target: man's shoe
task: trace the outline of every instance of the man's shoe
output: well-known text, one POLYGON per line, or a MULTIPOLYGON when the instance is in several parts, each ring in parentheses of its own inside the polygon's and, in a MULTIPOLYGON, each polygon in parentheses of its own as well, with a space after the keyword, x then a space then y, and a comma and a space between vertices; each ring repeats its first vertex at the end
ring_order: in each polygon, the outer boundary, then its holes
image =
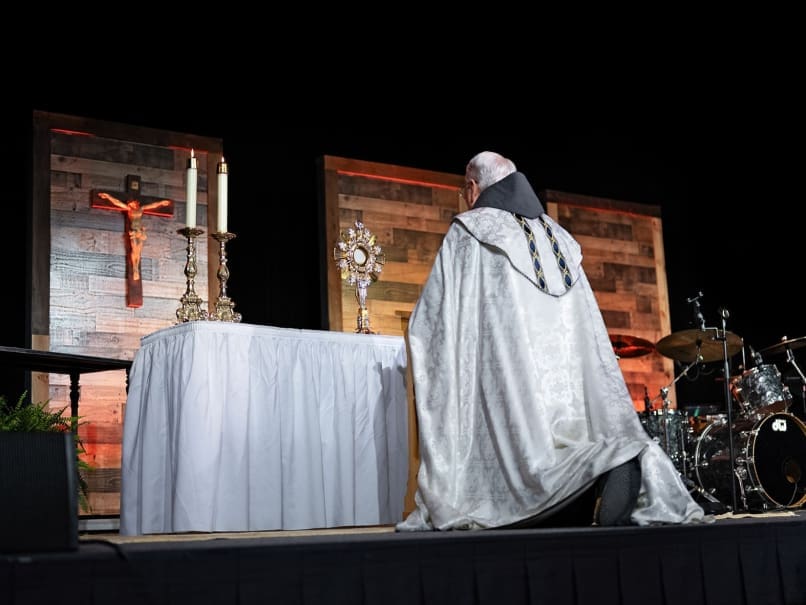
POLYGON ((637 457, 620 465, 601 476, 597 483, 597 497, 594 514, 594 524, 601 526, 620 526, 632 524, 631 515, 636 503, 641 484, 641 473, 640 464, 637 457))

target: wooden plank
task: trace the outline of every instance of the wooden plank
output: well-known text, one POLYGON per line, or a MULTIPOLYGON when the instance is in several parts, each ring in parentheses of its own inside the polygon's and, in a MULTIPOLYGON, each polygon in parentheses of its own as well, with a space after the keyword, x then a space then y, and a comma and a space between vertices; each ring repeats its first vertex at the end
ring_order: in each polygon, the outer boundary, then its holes
POLYGON ((656 260, 651 253, 652 251, 645 248, 640 248, 633 242, 628 250, 622 245, 617 246, 605 245, 600 246, 598 243, 591 245, 587 243, 583 249, 583 262, 585 267, 592 263, 612 262, 647 267, 656 268, 657 264, 656 260))
POLYGON ((119 422, 92 422, 80 425, 78 430, 79 438, 84 441, 99 444, 115 444, 119 445, 122 443, 123 431, 123 424, 119 422))
MULTIPOLYGON (((603 301, 613 300, 620 297, 635 298, 634 303, 638 304, 638 301, 648 297, 653 301, 657 302, 657 283, 643 283, 637 282, 632 284, 630 292, 626 292, 622 289, 615 291, 610 291, 596 290, 595 294, 598 300, 603 301)), ((601 280, 609 283, 615 284, 616 280, 611 279, 609 280, 601 280)), ((592 284, 595 280, 589 275, 589 279, 592 284)), ((618 285, 621 286, 624 282, 619 282, 618 285)))
POLYGON ((632 214, 640 216, 661 217, 661 206, 638 203, 631 201, 624 201, 548 189, 541 192, 540 196, 542 200, 565 207, 565 211, 572 211, 572 206, 579 206, 593 210, 616 212, 622 214, 632 214))
POLYGON ((655 315, 635 313, 630 315, 629 324, 628 329, 638 331, 660 331, 660 319, 655 315))
POLYGON ((434 221, 442 221, 442 209, 431 205, 368 197, 339 194, 339 207, 350 210, 357 210, 365 212, 370 211, 379 215, 386 215, 397 216, 399 220, 411 218, 416 218, 434 221))
POLYGON ((416 302, 407 303, 403 302, 380 300, 372 301, 372 309, 375 313, 386 316, 390 318, 395 318, 400 322, 402 313, 410 314, 413 309, 416 302))
POLYGON ((89 496, 89 501, 90 511, 80 511, 80 517, 90 517, 100 515, 118 515, 120 512, 120 493, 113 493, 91 492, 89 496))
MULTIPOLYGON (((121 182, 125 175, 112 177, 88 173, 80 174, 57 171, 51 173, 51 179, 50 188, 53 205, 68 207, 68 203, 75 209, 83 209, 88 207, 92 199, 92 191, 117 191, 121 189, 121 182)), ((160 199, 171 199, 177 203, 185 203, 186 188, 183 182, 174 185, 165 183, 141 181, 141 191, 144 196, 160 199)), ((197 202, 202 205, 206 204, 210 195, 206 190, 200 188, 197 193, 197 202)))
POLYGON ((336 156, 323 156, 323 166, 327 170, 358 173, 377 176, 390 179, 400 179, 406 181, 414 181, 427 184, 441 185, 457 189, 463 185, 464 181, 463 175, 444 173, 421 169, 340 157, 336 156))
POLYGON ((379 281, 387 281, 397 282, 422 286, 425 282, 430 274, 433 263, 415 262, 388 262, 384 265, 379 281))
POLYGON ((31 317, 30 331, 32 336, 47 336, 49 323, 50 259, 50 196, 49 192, 50 138, 47 124, 37 119, 35 114, 33 129, 32 156, 32 179, 31 238, 31 266, 30 271, 31 289, 30 293, 31 317))
POLYGON ((421 232, 404 229, 396 229, 394 235, 395 244, 408 250, 408 260, 422 263, 433 262, 444 238, 444 234, 430 233, 421 232))
POLYGON ((631 288, 633 283, 657 284, 657 279, 655 267, 644 267, 612 262, 603 264, 606 276, 610 276, 618 281, 629 284, 624 290, 631 288))
POLYGON ((120 351, 136 351, 139 347, 140 339, 150 332, 140 330, 137 325, 128 324, 131 329, 123 328, 115 332, 86 332, 77 334, 74 330, 68 328, 57 330, 51 330, 51 341, 55 350, 67 349, 71 348, 83 351, 94 351, 93 355, 101 357, 111 357, 116 358, 120 351))
MULTIPOLYGON (((596 295, 597 300, 600 307, 619 310, 628 310, 634 312, 640 312, 655 313, 655 298, 637 292, 631 296, 625 296, 624 292, 598 292, 596 295)), ((643 288, 648 290, 651 287, 647 285, 643 288)))
POLYGON ((394 200, 398 203, 409 203, 427 205, 433 205, 432 184, 425 185, 417 183, 403 183, 385 178, 369 178, 362 176, 346 175, 339 173, 339 190, 342 195, 368 198, 394 200))
MULTIPOLYGON (((132 142, 122 146, 120 141, 101 137, 82 137, 54 132, 51 139, 52 153, 56 155, 75 157, 129 165, 151 167, 166 170, 178 168, 175 158, 177 151, 170 148, 132 142)), ((199 154, 206 155, 204 151, 200 149, 199 154)))
MULTIPOLYGON (((51 268, 54 273, 88 273, 111 277, 119 277, 125 280, 125 254, 104 254, 66 251, 55 249, 51 255, 51 268)), ((150 259, 144 258, 141 269, 144 280, 151 280, 152 266, 150 259)))
MULTIPOLYGON (((65 191, 61 190, 57 187, 51 187, 52 209, 73 212, 90 212, 95 213, 91 205, 92 191, 102 190, 117 191, 120 185, 116 182, 108 185, 95 185, 91 187, 83 188, 75 187, 65 191)), ((185 188, 165 186, 155 187, 143 187, 143 195, 163 199, 171 199, 179 210, 181 207, 181 212, 177 211, 175 218, 182 227, 185 223, 185 188)), ((201 189, 197 196, 197 203, 202 208, 207 207, 209 196, 201 189)), ((206 225, 206 212, 199 212, 199 217, 206 225)), ((101 215, 105 216, 107 211, 101 215)), ((111 209, 108 213, 112 214, 111 209)))
MULTIPOLYGON (((180 303, 176 301, 166 308, 166 313, 161 317, 139 317, 130 318, 109 314, 99 316, 96 321, 96 328, 100 334, 121 335, 126 338, 135 337, 138 341, 136 349, 139 348, 139 341, 141 337, 171 326, 177 323, 175 312, 180 303)), ((121 347, 125 344, 121 341, 121 347)))
MULTIPOLYGON (((113 393, 121 400, 120 394, 123 390, 123 399, 125 399, 126 370, 109 370, 108 371, 87 373, 81 375, 80 380, 82 391, 81 396, 109 394, 113 393)), ((64 390, 56 393, 66 401, 68 396, 67 389, 70 383, 68 374, 50 373, 50 382, 54 387, 59 386, 64 390)), ((118 355, 107 357, 111 359, 130 359, 128 351, 125 355, 118 350, 118 355)), ((58 350, 53 352, 64 353, 69 352, 58 350)), ((55 405, 51 400, 51 408, 55 405)))
POLYGON ((167 147, 194 148, 197 152, 204 151, 220 155, 223 148, 223 141, 217 138, 126 124, 51 112, 34 111, 34 123, 46 131, 54 130, 80 133, 89 137, 95 136, 122 141, 135 142, 167 147))
MULTIPOLYGON (((145 181, 159 182, 174 187, 178 190, 184 186, 184 171, 173 169, 162 169, 136 165, 86 159, 75 157, 52 154, 50 163, 51 169, 63 173, 80 175, 89 174, 108 179, 104 182, 113 183, 112 189, 119 190, 124 182, 126 174, 138 174, 145 181)), ((207 192, 207 185, 206 172, 199 171, 199 189, 207 192)), ((97 187, 89 187, 82 182, 82 188, 90 189, 97 188, 105 188, 105 186, 97 187)))
POLYGON ((588 278, 592 288, 595 293, 606 292, 617 292, 616 280, 611 277, 600 277, 594 272, 588 275, 588 278))
POLYGON ((94 468, 90 470, 86 470, 83 474, 88 486, 89 491, 94 494, 105 493, 119 494, 121 490, 121 467, 116 468, 94 468))
MULTIPOLYGON (((335 169, 329 167, 327 157, 319 159, 320 180, 323 191, 324 207, 321 211, 322 221, 320 228, 325 238, 324 260, 320 263, 321 269, 331 265, 334 261, 333 251, 340 238, 340 223, 342 219, 339 207, 339 201, 338 176, 335 169)), ((322 273, 320 278, 327 294, 322 302, 326 303, 327 308, 322 310, 322 324, 325 329, 340 331, 352 331, 348 324, 343 323, 341 280, 339 273, 334 270, 327 270, 322 273)))
MULTIPOLYGON (((404 336, 400 327, 400 318, 393 317, 370 312, 370 325, 373 333, 388 336, 404 336)), ((344 317, 345 325, 351 326, 355 331, 356 323, 356 317, 344 317)))
POLYGON ((109 444, 90 442, 83 442, 85 449, 88 452, 81 457, 91 466, 95 468, 117 468, 121 467, 121 455, 122 449, 120 444, 109 444))
MULTIPOLYGON (((367 290, 367 300, 383 300, 397 302, 415 303, 419 294, 421 288, 419 284, 395 282, 388 280, 374 282, 367 290)), ((344 285, 345 289, 345 296, 354 296, 354 289, 344 285)))
MULTIPOLYGON (((58 212, 54 212, 54 231, 52 239, 52 248, 62 252, 74 252, 120 254, 122 249, 125 253, 125 245, 128 235, 124 230, 124 220, 122 216, 95 211, 90 215, 81 216, 71 213, 66 214, 58 212)), ((182 226, 178 222, 147 216, 143 220, 147 235, 147 240, 143 250, 143 257, 163 258, 170 257, 173 261, 185 263, 187 241, 175 231, 182 226)), ((202 246, 205 242, 197 242, 197 252, 202 246)))
POLYGON ((412 231, 418 231, 434 233, 444 236, 450 225, 450 221, 438 220, 432 220, 415 216, 402 216, 393 214, 377 213, 366 209, 363 213, 363 222, 372 232, 377 234, 381 242, 394 243, 394 229, 401 228, 412 231))
MULTIPOLYGON (((108 411, 113 416, 119 414, 126 397, 126 375, 124 371, 110 371, 109 374, 117 376, 117 380, 109 383, 91 382, 89 373, 80 378, 81 395, 80 400, 80 414, 88 421, 98 421, 102 418, 94 417, 95 413, 106 415, 108 411), (113 409, 109 410, 103 409, 107 402, 112 402, 113 409)), ((50 406, 60 408, 69 405, 69 382, 64 382, 64 374, 50 374, 50 406)), ((104 418, 104 422, 110 421, 104 418)), ((112 420, 116 422, 120 420, 112 420)))
MULTIPOLYGON (((161 299, 171 299, 176 301, 178 306, 179 300, 186 289, 186 280, 184 274, 180 278, 169 271, 154 271, 154 268, 162 265, 152 265, 152 274, 154 279, 146 282, 146 298, 161 299)), ((122 279, 117 277, 85 275, 75 276, 59 275, 58 280, 70 279, 71 283, 63 284, 59 289, 69 290, 82 281, 87 280, 86 289, 94 296, 105 296, 120 297, 122 293, 122 279)), ((147 304, 147 299, 143 304, 147 304)))

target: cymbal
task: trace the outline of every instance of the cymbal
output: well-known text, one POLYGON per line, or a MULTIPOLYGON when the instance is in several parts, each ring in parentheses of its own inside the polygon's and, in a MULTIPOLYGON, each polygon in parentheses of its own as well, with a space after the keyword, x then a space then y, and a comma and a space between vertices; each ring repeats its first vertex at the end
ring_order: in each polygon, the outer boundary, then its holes
POLYGON ((806 346, 806 337, 801 337, 792 339, 788 339, 785 335, 780 342, 759 351, 760 354, 767 354, 769 355, 783 353, 788 349, 797 349, 806 346))
MULTIPOLYGON (((664 356, 686 363, 690 363, 696 360, 698 354, 702 357, 701 362, 711 362, 723 359, 723 342, 717 339, 717 329, 704 330, 696 329, 690 329, 673 333, 663 338, 655 344, 656 349, 664 356)), ((726 340, 728 357, 738 353, 743 347, 742 339, 734 333, 723 331, 726 340)))
POLYGON ((656 349, 652 342, 640 338, 627 335, 609 335, 614 351, 619 358, 630 358, 639 357, 650 353, 656 349))

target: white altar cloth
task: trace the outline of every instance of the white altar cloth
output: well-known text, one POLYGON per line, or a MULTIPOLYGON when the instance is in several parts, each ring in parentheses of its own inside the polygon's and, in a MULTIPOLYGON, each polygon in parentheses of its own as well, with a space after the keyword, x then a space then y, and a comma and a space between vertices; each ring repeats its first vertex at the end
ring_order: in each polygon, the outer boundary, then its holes
POLYGON ((390 524, 402 519, 408 467, 405 339, 401 337, 279 328, 256 325, 199 321, 176 325, 143 337, 132 364, 123 432, 120 531, 122 535, 187 532, 248 531, 390 524))

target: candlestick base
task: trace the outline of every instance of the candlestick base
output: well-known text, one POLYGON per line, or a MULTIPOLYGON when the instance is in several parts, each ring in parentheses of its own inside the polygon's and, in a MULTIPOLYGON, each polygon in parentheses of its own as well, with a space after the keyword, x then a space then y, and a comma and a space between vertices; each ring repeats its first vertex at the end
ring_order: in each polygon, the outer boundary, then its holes
POLYGON ((203 300, 195 293, 195 277, 197 273, 196 256, 196 238, 204 232, 202 229, 186 227, 176 231, 187 239, 187 258, 184 271, 187 279, 187 285, 186 290, 180 300, 180 305, 176 312, 176 316, 179 323, 201 320, 206 320, 208 314, 201 307, 203 300))
POLYGON ((215 310, 210 312, 208 319, 213 321, 240 322, 242 318, 241 314, 234 312, 234 303, 227 295, 227 283, 229 276, 228 262, 226 250, 226 242, 236 237, 235 233, 227 232, 215 232, 210 236, 219 242, 219 267, 217 273, 220 286, 219 290, 219 294, 214 306, 215 310))

